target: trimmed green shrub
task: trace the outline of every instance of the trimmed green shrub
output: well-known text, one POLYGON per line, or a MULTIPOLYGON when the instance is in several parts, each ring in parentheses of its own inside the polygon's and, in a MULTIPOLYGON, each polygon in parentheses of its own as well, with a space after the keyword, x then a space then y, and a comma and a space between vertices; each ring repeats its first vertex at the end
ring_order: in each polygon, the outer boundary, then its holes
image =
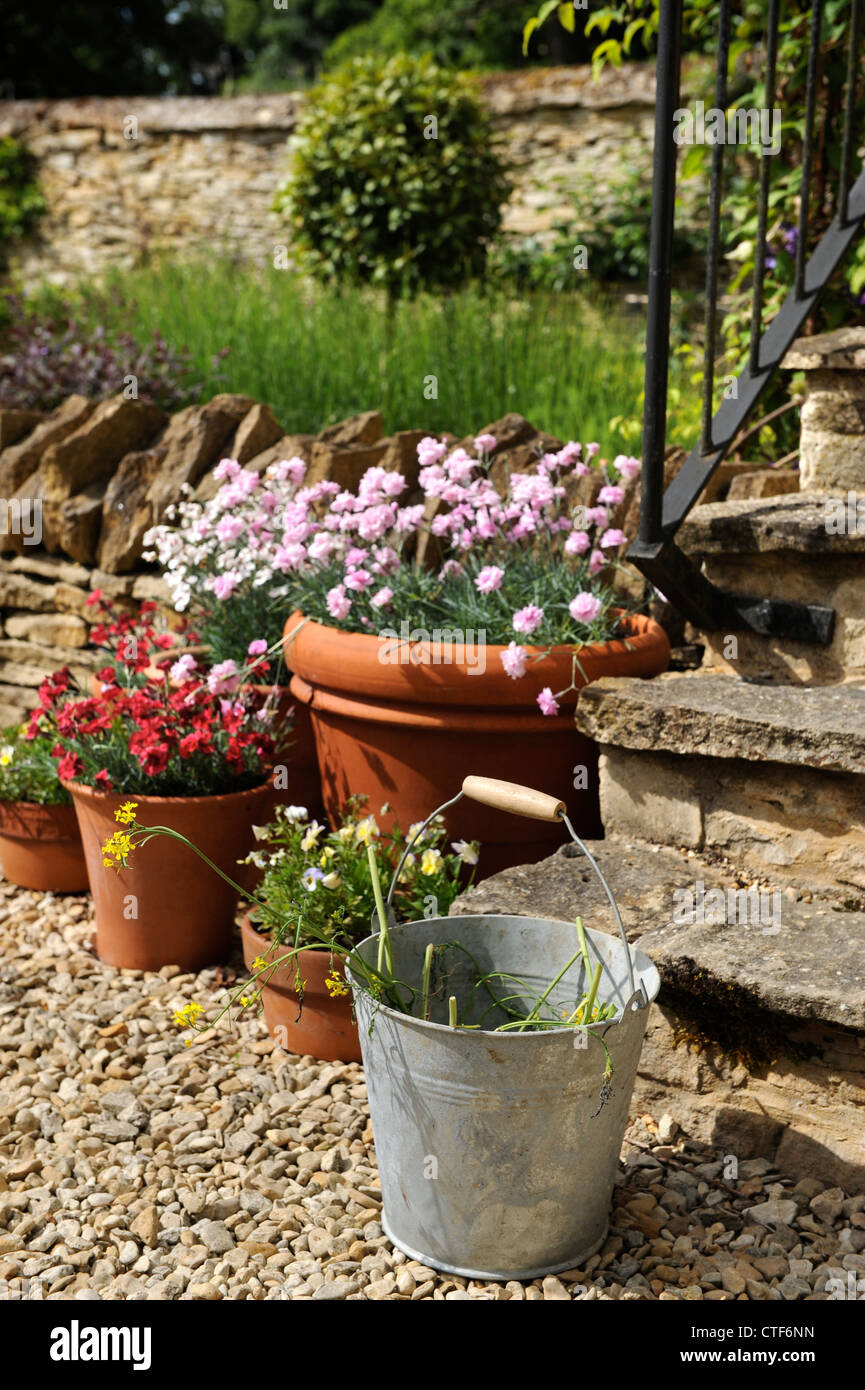
POLYGON ((295 248, 309 270, 320 279, 380 285, 392 296, 413 293, 422 288, 447 289, 484 274, 488 249, 500 230, 502 206, 510 190, 509 176, 489 118, 468 79, 443 72, 431 59, 400 56, 392 59, 356 58, 310 92, 299 127, 292 176, 277 196, 274 207, 288 216, 295 248))

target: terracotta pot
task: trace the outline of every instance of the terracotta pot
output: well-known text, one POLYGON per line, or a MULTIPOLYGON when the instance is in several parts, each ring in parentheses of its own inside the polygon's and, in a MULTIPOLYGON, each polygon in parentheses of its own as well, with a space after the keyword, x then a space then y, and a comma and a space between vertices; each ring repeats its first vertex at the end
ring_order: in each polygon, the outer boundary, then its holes
MULTIPOLYGON (((311 1055, 323 1061, 361 1062, 361 1052, 356 1021, 352 1018, 351 995, 331 997, 323 982, 333 967, 344 978, 341 963, 334 957, 332 968, 330 955, 327 951, 305 950, 296 959, 275 971, 263 988, 262 999, 266 1024, 274 1040, 288 1051, 302 1055, 311 1055), (305 985, 301 1010, 294 984, 298 967, 305 985)), ((272 948, 276 959, 289 948, 286 944, 273 948, 270 938, 259 933, 246 915, 241 926, 244 960, 249 970, 257 956, 267 959, 272 948)))
MULTIPOLYGON (((597 745, 574 728, 572 711, 579 697, 576 689, 563 699, 559 717, 542 717, 535 701, 540 687, 561 690, 572 682, 573 648, 561 646, 528 667, 526 678, 511 680, 500 663, 501 646, 486 646, 484 671, 456 661, 436 663, 436 650, 430 643, 416 644, 423 660, 394 665, 380 660, 381 643, 376 635, 346 633, 308 620, 294 612, 285 624, 285 657, 295 673, 290 689, 297 702, 310 708, 316 741, 325 809, 330 818, 338 816, 351 793, 367 793, 373 814, 387 801, 393 810, 383 824, 407 827, 456 794, 466 773, 508 779, 553 794, 565 802, 578 833, 586 837, 601 834, 597 785, 597 745), (586 767, 586 789, 575 789, 575 768, 586 767)), ((482 841, 479 877, 546 857, 563 841, 561 826, 519 819, 464 800, 446 814, 449 836, 482 841)), ((667 668, 670 646, 665 631, 650 618, 634 615, 621 618, 622 638, 580 648, 575 677, 580 686, 604 676, 652 676, 667 668)))
POLYGON ((23 887, 59 893, 74 893, 87 891, 88 885, 87 869, 74 807, 69 804, 47 805, 18 801, 14 802, 0 802, 0 861, 6 880, 23 887))
POLYGON ((100 846, 119 828, 113 813, 129 799, 136 803, 139 824, 167 826, 185 835, 224 872, 239 882, 238 862, 253 845, 252 824, 260 823, 269 790, 267 783, 244 791, 209 797, 160 797, 98 792, 76 783, 68 783, 78 818, 95 909, 97 954, 106 964, 153 972, 170 963, 192 971, 227 960, 230 953, 238 894, 187 846, 163 836, 135 848, 126 869, 104 868, 100 846))

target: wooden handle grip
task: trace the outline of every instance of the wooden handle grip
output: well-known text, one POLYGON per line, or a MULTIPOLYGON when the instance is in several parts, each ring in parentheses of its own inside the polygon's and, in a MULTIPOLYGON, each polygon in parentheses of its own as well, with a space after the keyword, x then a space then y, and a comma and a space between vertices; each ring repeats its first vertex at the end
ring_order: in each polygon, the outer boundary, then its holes
POLYGON ((529 818, 552 822, 558 820, 561 812, 566 811, 565 803, 550 795, 521 785, 498 779, 469 775, 463 780, 462 791, 467 797, 490 807, 529 818))

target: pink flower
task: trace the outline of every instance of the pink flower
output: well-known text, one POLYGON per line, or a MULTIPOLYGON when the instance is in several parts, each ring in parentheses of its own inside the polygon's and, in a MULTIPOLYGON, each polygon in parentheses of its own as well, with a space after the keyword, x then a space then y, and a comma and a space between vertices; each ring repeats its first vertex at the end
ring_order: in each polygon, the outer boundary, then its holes
POLYGON ((187 653, 179 658, 170 668, 170 676, 172 680, 179 682, 183 682, 187 680, 192 671, 196 669, 198 664, 195 658, 191 654, 187 653))
POLYGON ((598 495, 598 501, 605 504, 612 505, 617 505, 624 499, 624 491, 620 486, 609 484, 601 488, 598 495))
POLYGON ((371 597, 370 602, 372 606, 379 608, 389 606, 393 599, 393 591, 389 586, 384 586, 371 597))
POLYGON ((546 687, 537 695, 537 702, 543 715, 548 716, 556 715, 559 711, 559 706, 553 695, 550 687, 546 687))
POLYGON ((570 554, 577 554, 581 555, 590 549, 591 543, 589 535, 584 531, 574 531, 568 537, 564 546, 565 553, 570 554))
POLYGON ((497 443, 496 437, 488 433, 478 435, 474 440, 475 449, 480 453, 490 454, 495 448, 497 443))
POLYGON ((218 695, 231 693, 237 689, 240 683, 236 664, 231 658, 214 666, 208 675, 207 684, 211 694, 218 695))
POLYGON ((348 568, 357 568, 361 566, 369 553, 367 549, 359 547, 352 547, 348 551, 345 557, 345 563, 348 568))
POLYGON ((248 656, 255 657, 263 654, 267 651, 268 645, 266 639, 255 639, 248 645, 248 656))
POLYGON ((600 446, 598 443, 589 443, 586 447, 586 452, 589 457, 593 457, 599 452, 600 446))
POLYGON ((362 569, 347 572, 344 582, 344 587, 356 592, 361 592, 371 585, 373 582, 372 576, 366 571, 362 569))
POLYGON ((636 477, 640 473, 641 465, 638 459, 620 454, 614 458, 612 464, 613 468, 623 476, 629 479, 636 477))
POLYGON ((530 604, 514 613, 512 623, 514 630, 519 633, 530 635, 540 626, 544 618, 543 608, 530 604))
POLYGON ((214 594, 218 600, 223 601, 229 598, 236 588, 238 583, 237 577, 232 574, 223 574, 215 577, 211 586, 214 594))
POLYGON ((558 462, 561 467, 567 467, 578 460, 582 452, 582 445, 578 442, 570 441, 563 446, 557 456, 558 462))
POLYGON ((480 571, 475 580, 475 585, 481 593, 489 593, 500 589, 504 572, 499 566, 486 566, 480 571))
POLYGON ((602 551, 596 549, 591 552, 588 566, 590 575, 595 575, 605 568, 607 560, 602 551))
POLYGON ((602 549, 621 545, 627 541, 627 537, 620 529, 610 528, 602 534, 599 544, 602 549))
POLYGON ((526 649, 511 641, 507 649, 500 653, 502 664, 506 674, 514 680, 522 677, 527 673, 525 663, 527 655, 526 649))
POLYGON ((221 482, 227 479, 234 479, 241 471, 240 465, 236 460, 232 460, 228 458, 223 458, 214 470, 214 476, 215 480, 221 482))
POLYGON ((321 531, 311 542, 308 548, 308 557, 313 561, 326 563, 330 558, 335 545, 334 539, 328 534, 321 531))
POLYGON ((589 591, 582 591, 569 603, 569 611, 574 620, 581 623, 590 623, 596 619, 602 609, 602 601, 589 591))
POLYGON ((593 526, 599 525, 604 527, 608 520, 608 514, 606 510, 603 506, 586 508, 585 515, 586 525, 593 526))
POLYGON ((417 456, 421 467, 427 467, 438 463, 447 452, 447 444, 429 436, 421 440, 417 447, 417 456))
POLYGON ((337 585, 327 592, 326 599, 326 605, 329 613, 338 620, 342 620, 347 617, 352 605, 351 601, 347 596, 343 585, 337 585))

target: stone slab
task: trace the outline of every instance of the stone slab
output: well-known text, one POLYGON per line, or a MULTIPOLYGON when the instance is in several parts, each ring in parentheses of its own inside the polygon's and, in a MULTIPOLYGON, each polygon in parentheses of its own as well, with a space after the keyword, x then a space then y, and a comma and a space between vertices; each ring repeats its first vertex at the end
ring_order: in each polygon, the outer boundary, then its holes
POLYGON ((664 676, 648 681, 635 678, 604 678, 582 690, 576 716, 577 728, 600 743, 630 749, 780 763, 859 774, 865 773, 865 685, 801 686, 766 685, 708 673, 664 676))
MULTIPOLYGON (((510 868, 490 877, 457 898, 451 908, 451 915, 491 914, 515 914, 573 921, 581 915, 585 926, 615 935, 618 930, 606 895, 589 862, 571 842, 540 863, 510 868)), ((676 888, 688 888, 694 882, 694 866, 686 851, 653 845, 625 836, 609 836, 605 839, 585 842, 612 889, 630 941, 637 939, 642 933, 668 920, 673 909, 673 893, 676 888)), ((705 881, 712 886, 721 886, 725 881, 715 868, 705 865, 705 881)))
POLYGON ((840 912, 824 905, 793 902, 782 897, 778 922, 770 927, 750 923, 710 925, 705 922, 666 923, 640 936, 640 949, 651 955, 659 969, 667 997, 683 995, 710 1012, 722 1011, 734 1014, 767 1012, 807 1020, 817 1019, 853 1029, 865 1029, 865 913, 840 912))
POLYGON ((865 370, 865 326, 852 326, 813 336, 796 339, 781 362, 782 369, 807 371, 829 368, 847 370, 865 370))
POLYGON ((680 529, 677 542, 686 553, 692 555, 746 555, 777 551, 798 555, 829 553, 836 555, 852 554, 865 556, 865 525, 861 530, 847 527, 841 535, 827 529, 827 522, 834 519, 833 502, 821 492, 801 492, 767 499, 743 499, 713 503, 695 507, 680 529))

